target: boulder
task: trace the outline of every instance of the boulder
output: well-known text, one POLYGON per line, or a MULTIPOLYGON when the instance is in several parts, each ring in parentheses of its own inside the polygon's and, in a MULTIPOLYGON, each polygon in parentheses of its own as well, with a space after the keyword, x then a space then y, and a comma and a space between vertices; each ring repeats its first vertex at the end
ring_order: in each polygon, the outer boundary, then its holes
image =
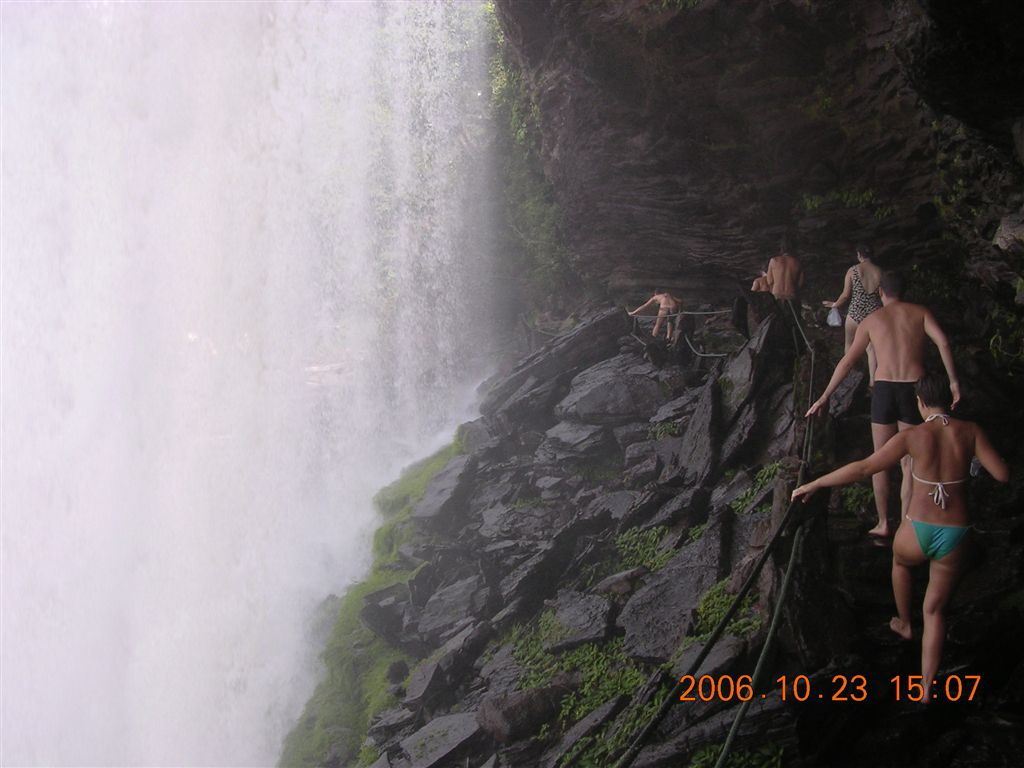
POLYGON ((569 752, 576 743, 582 739, 593 735, 606 723, 616 717, 629 701, 628 696, 618 696, 601 705, 582 718, 567 731, 563 735, 556 746, 545 754, 542 764, 543 768, 557 768, 565 755, 569 752))
POLYGON ((618 338, 628 331, 630 321, 628 315, 620 309, 612 307, 594 311, 583 317, 579 325, 571 331, 555 339, 526 358, 501 380, 494 384, 481 403, 481 413, 489 418, 495 415, 524 384, 531 378, 539 382, 549 381, 566 372, 589 366, 614 354, 618 346, 618 338))
POLYGON ((554 408, 555 416, 560 419, 594 424, 615 425, 647 419, 656 411, 662 400, 660 388, 656 380, 657 369, 632 354, 625 354, 600 362, 576 375, 571 381, 569 392, 554 408))
POLYGON ((555 621, 562 630, 557 638, 547 643, 544 649, 556 653, 564 651, 585 643, 603 641, 607 637, 610 627, 611 604, 606 598, 596 594, 587 594, 570 590, 560 590, 553 604, 555 621))
POLYGON ((457 624, 480 614, 486 607, 490 597, 490 591, 479 576, 474 575, 443 587, 435 592, 426 603, 419 618, 418 629, 419 633, 430 640, 438 639, 457 624))
POLYGON ((632 592, 640 580, 649 573, 649 569, 644 566, 638 566, 606 577, 591 588, 591 592, 598 594, 605 594, 615 596, 623 596, 632 592))
POLYGON ((642 495, 636 491, 624 490, 600 494, 589 503, 581 514, 579 519, 590 521, 603 525, 621 521, 625 518, 634 504, 642 495))
POLYGON ((542 380, 531 376, 514 392, 508 398, 489 420, 494 430, 506 435, 510 435, 528 429, 544 429, 554 421, 552 410, 554 404, 563 397, 574 371, 569 371, 559 376, 542 380))
POLYGON ((506 742, 520 739, 535 733, 544 725, 556 717, 563 697, 574 687, 572 678, 563 675, 547 686, 484 697, 477 713, 477 721, 481 729, 498 742, 506 742))
POLYGON ((569 460, 573 460, 605 454, 613 445, 606 427, 562 421, 545 432, 545 439, 536 452, 536 459, 539 464, 557 464, 569 460))
POLYGON ((475 462, 472 456, 461 455, 454 458, 429 482, 422 498, 416 503, 411 512, 411 518, 418 523, 434 527, 448 527, 453 524, 472 488, 473 475, 475 470, 475 462))
POLYGON ((693 415, 690 420, 683 438, 664 441, 671 445, 672 452, 659 479, 664 484, 679 486, 694 486, 703 484, 711 475, 716 466, 720 439, 719 430, 719 390, 713 378, 709 378, 702 390, 693 415))
POLYGON ((646 584, 635 592, 626 603, 616 622, 625 632, 625 649, 627 654, 656 663, 661 663, 671 658, 692 625, 693 614, 703 594, 718 581, 722 567, 723 526, 709 524, 708 529, 700 539, 683 547, 663 569, 649 577, 646 584))
POLYGON ((697 403, 700 393, 700 389, 694 388, 677 397, 661 406, 650 419, 651 425, 667 421, 682 421, 691 415, 697 403))
POLYGON ((403 629, 405 613, 410 601, 410 594, 408 586, 402 582, 363 596, 364 605, 360 611, 360 620, 372 631, 393 645, 398 644, 403 629))
POLYGON ((466 712, 439 717, 432 720, 423 727, 401 742, 401 747, 411 762, 411 768, 435 768, 435 766, 451 765, 471 748, 480 731, 475 712, 466 712))

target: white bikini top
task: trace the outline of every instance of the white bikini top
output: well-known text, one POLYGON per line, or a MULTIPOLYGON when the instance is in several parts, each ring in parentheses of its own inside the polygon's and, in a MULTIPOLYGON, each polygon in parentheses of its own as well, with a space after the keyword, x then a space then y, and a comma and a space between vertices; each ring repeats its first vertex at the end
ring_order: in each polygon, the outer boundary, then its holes
MULTIPOLYGON (((924 480, 913 473, 913 460, 911 457, 911 475, 914 479, 923 484, 933 486, 934 490, 929 493, 935 504, 944 510, 949 496, 946 486, 950 485, 959 484, 966 482, 967 478, 950 481, 937 481, 939 482, 924 480)), ((949 416, 942 413, 936 413, 925 419, 925 423, 938 419, 942 421, 943 427, 949 425, 949 416)))

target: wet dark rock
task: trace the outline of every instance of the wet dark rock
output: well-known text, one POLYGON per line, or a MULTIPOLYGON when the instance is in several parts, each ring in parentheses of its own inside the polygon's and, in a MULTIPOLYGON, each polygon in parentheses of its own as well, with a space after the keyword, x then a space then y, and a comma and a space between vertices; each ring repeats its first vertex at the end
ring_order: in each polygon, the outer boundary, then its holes
POLYGON ((719 392, 716 382, 710 379, 703 388, 693 415, 687 427, 684 437, 678 440, 666 441, 672 444, 673 453, 665 463, 665 468, 659 481, 665 484, 681 486, 693 486, 700 485, 710 477, 716 465, 720 438, 718 429, 719 421, 719 392))
POLYGON ((657 370, 648 363, 640 361, 636 356, 626 354, 602 361, 576 375, 571 382, 569 393, 554 408, 556 418, 594 424, 614 425, 648 419, 659 406, 662 399, 660 388, 655 378, 657 370))
POLYGON ((391 683, 400 683, 405 680, 409 672, 408 664, 403 660, 398 660, 389 665, 386 675, 386 679, 391 683))
POLYGON ((463 455, 454 458, 437 474, 429 482, 423 496, 415 505, 410 517, 418 523, 435 527, 446 527, 452 525, 466 499, 471 491, 475 468, 475 461, 471 456, 463 455))
POLYGON ((668 421, 677 422, 682 422, 692 414, 700 395, 700 389, 688 389, 686 392, 661 406, 650 419, 651 425, 668 421))
POLYGON ((486 395, 481 405, 481 412, 490 419, 501 409, 506 409, 505 416, 515 416, 507 407, 512 397, 530 379, 539 382, 550 382, 561 374, 591 365, 614 354, 617 349, 617 338, 629 328, 629 318, 621 309, 610 308, 594 312, 585 317, 575 329, 557 338, 526 358, 503 379, 495 384, 486 395))
POLYGON ((386 710, 375 717, 368 728, 368 736, 379 747, 394 739, 397 734, 409 735, 403 732, 413 728, 418 724, 419 717, 416 712, 405 707, 399 707, 386 710))
POLYGON ((423 608, 435 589, 437 576, 436 569, 432 564, 427 563, 417 569, 407 582, 409 590, 411 603, 416 607, 423 608))
POLYGON ((625 451, 633 444, 649 439, 650 427, 648 423, 632 423, 614 427, 612 431, 615 440, 621 451, 625 451))
POLYGON ((642 527, 648 528, 658 526, 673 527, 679 524, 683 524, 688 527, 702 523, 707 517, 709 490, 702 488, 687 488, 673 494, 652 516, 642 527))
POLYGON ((394 644, 398 643, 403 629, 405 612, 410 600, 410 594, 408 586, 402 582, 364 596, 364 605, 360 612, 360 620, 377 635, 394 644))
MULTIPOLYGON (((732 726, 736 713, 734 706, 705 720, 690 724, 661 743, 654 743, 642 749, 634 764, 634 768, 675 768, 681 765, 687 765, 695 752, 704 746, 722 743, 732 726)), ((764 699, 755 698, 751 703, 737 733, 734 749, 738 751, 753 751, 766 744, 771 744, 784 750, 796 749, 795 721, 788 704, 783 702, 776 694, 764 699)))
POLYGON ((469 712, 448 715, 436 718, 401 742, 401 747, 411 762, 411 768, 433 768, 445 765, 452 765, 454 761, 468 752, 480 731, 477 721, 476 713, 469 712))
POLYGON ((721 525, 710 525, 699 540, 683 547, 663 569, 649 577, 646 584, 634 593, 624 606, 616 622, 625 631, 625 650, 632 656, 657 663, 669 660, 692 625, 693 613, 705 591, 717 582, 722 564, 723 531, 721 525))
POLYGON ((506 644, 497 649, 493 655, 482 664, 479 671, 479 677, 487 683, 487 690, 493 693, 507 693, 513 691, 517 686, 519 681, 527 671, 514 657, 512 644, 506 644))
POLYGON ((623 520, 627 515, 635 502, 641 495, 635 491, 624 490, 601 494, 588 504, 580 516, 581 520, 591 521, 602 526, 623 520))
POLYGON ((545 724, 553 720, 558 713, 562 698, 574 687, 574 681, 567 676, 560 676, 551 685, 484 697, 476 715, 481 729, 498 742, 513 741, 535 733, 545 724))
POLYGON ((435 710, 439 705, 449 702, 461 680, 471 667, 472 662, 485 643, 490 634, 490 626, 487 621, 467 626, 445 642, 437 652, 417 666, 410 676, 403 703, 407 708, 435 710))
POLYGON ((581 739, 594 735, 603 725, 616 717, 629 701, 627 696, 617 696, 598 707, 575 723, 562 737, 556 746, 545 754, 542 765, 545 768, 556 768, 561 760, 572 748, 581 739))
POLYGON ((590 456, 599 456, 607 452, 613 444, 607 429, 601 426, 581 424, 574 422, 562 421, 545 432, 546 439, 536 451, 536 460, 541 464, 557 464, 569 460, 581 459, 590 456))
POLYGON ((627 488, 636 489, 643 488, 655 482, 660 476, 664 468, 659 456, 652 454, 635 463, 623 472, 622 484, 627 488))
POLYGON ((521 504, 514 506, 498 506, 484 511, 481 516, 479 535, 488 539, 498 539, 513 537, 519 540, 536 540, 549 538, 552 532, 565 522, 565 513, 562 509, 549 507, 539 502, 530 504, 521 504))
POLYGON ((649 573, 649 569, 643 565, 613 574, 603 579, 591 588, 592 593, 605 594, 619 597, 629 594, 635 589, 638 582, 649 573))
POLYGON ((618 520, 620 531, 635 527, 650 527, 649 520, 657 514, 667 500, 675 496, 668 489, 655 488, 638 493, 634 491, 634 499, 627 509, 624 515, 618 520))
POLYGON ((569 590, 560 590, 552 606, 554 610, 554 618, 560 630, 556 638, 545 643, 545 650, 556 653, 568 650, 584 643, 604 641, 609 633, 610 625, 611 604, 606 598, 593 594, 587 594, 569 590))
POLYGON ((840 383, 830 399, 829 404, 829 414, 835 418, 840 418, 848 414, 853 406, 856 397, 863 391, 862 386, 868 378, 862 371, 855 369, 849 372, 840 383))
POLYGON ((685 674, 717 676, 732 672, 742 657, 746 648, 746 642, 742 639, 730 634, 724 634, 718 641, 701 664, 696 670, 692 670, 693 665, 704 648, 704 644, 695 644, 686 649, 672 665, 672 672, 675 677, 679 677, 685 674))
POLYGON ((472 576, 441 588, 432 595, 424 606, 418 625, 419 632, 429 639, 438 639, 457 624, 479 614, 486 608, 491 592, 479 576, 472 576))
POLYGON ((557 582, 557 577, 565 563, 564 558, 567 547, 564 538, 538 545, 534 555, 517 567, 500 581, 499 591, 503 603, 509 603, 517 598, 528 600, 539 600, 551 594, 557 582))
POLYGON ((552 406, 564 396, 573 372, 570 371, 551 379, 538 379, 532 376, 527 378, 518 389, 512 393, 501 407, 489 420, 497 432, 507 435, 526 430, 544 430, 555 420, 551 413, 552 406))
POLYGON ((461 439, 463 452, 467 454, 472 454, 487 444, 491 443, 495 437, 491 432, 484 418, 480 418, 463 424, 459 427, 459 435, 461 439))

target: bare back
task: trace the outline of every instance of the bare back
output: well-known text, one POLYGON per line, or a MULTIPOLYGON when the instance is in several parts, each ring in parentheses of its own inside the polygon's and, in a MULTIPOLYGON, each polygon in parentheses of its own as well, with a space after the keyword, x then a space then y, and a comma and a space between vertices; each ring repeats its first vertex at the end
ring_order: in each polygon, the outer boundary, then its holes
POLYGON ((766 278, 773 296, 778 299, 796 299, 800 288, 803 282, 802 268, 799 261, 787 252, 774 257, 769 262, 766 278))
POLYGON ((858 264, 856 268, 859 269, 862 285, 866 293, 877 293, 880 285, 882 272, 879 267, 869 260, 866 259, 858 264))
POLYGON ((924 355, 926 309, 922 306, 905 302, 894 302, 868 315, 861 324, 875 350, 877 364, 875 380, 899 382, 916 382, 924 373, 924 355))
POLYGON ((963 480, 968 479, 971 460, 976 453, 983 453, 977 445, 980 429, 972 422, 949 418, 947 424, 938 419, 914 427, 906 432, 907 451, 911 457, 914 487, 909 511, 912 518, 919 521, 945 525, 964 525, 968 523, 963 480), (931 495, 937 482, 942 482, 947 496, 944 509, 936 504, 931 495))
POLYGON ((663 293, 655 294, 653 298, 656 300, 659 306, 659 314, 666 313, 674 313, 678 312, 680 304, 676 297, 667 291, 663 293))

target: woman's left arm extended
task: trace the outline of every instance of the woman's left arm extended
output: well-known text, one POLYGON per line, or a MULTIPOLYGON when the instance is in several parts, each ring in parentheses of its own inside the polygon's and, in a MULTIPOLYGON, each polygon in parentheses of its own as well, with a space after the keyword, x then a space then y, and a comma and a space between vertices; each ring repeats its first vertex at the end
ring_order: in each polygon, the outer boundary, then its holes
POLYGON ((897 465, 907 452, 908 431, 899 432, 880 449, 866 458, 848 464, 794 489, 791 497, 794 501, 799 498, 805 501, 808 497, 821 488, 840 486, 870 478, 874 474, 882 470, 897 465))

